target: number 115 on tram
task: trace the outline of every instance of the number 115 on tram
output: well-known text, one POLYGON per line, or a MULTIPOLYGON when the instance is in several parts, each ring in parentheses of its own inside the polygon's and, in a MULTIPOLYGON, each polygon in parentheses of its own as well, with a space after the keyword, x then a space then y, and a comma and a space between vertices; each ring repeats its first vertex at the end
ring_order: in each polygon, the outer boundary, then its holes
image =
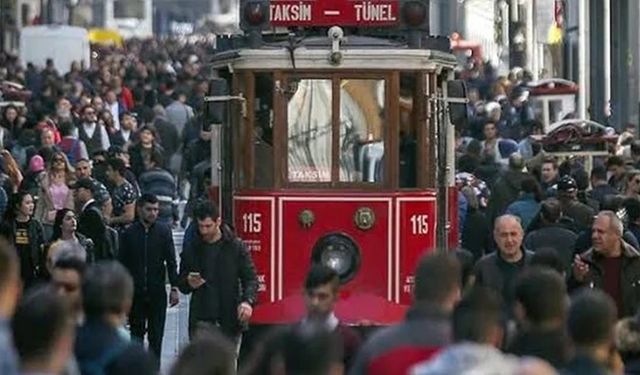
POLYGON ((304 316, 303 287, 305 275, 314 262, 334 267, 343 282, 335 313, 345 324, 382 325, 400 321, 412 299, 413 271, 422 253, 457 246, 457 192, 454 186, 454 127, 463 123, 466 112, 464 86, 452 78, 457 59, 451 54, 448 39, 428 36, 429 2, 424 0, 329 1, 242 0, 240 6, 242 36, 220 39, 211 63, 218 77, 211 80, 210 95, 205 98, 205 127, 212 132, 212 195, 220 204, 224 219, 232 223, 252 255, 259 276, 259 299, 251 322, 259 324, 281 324, 294 322, 304 316))

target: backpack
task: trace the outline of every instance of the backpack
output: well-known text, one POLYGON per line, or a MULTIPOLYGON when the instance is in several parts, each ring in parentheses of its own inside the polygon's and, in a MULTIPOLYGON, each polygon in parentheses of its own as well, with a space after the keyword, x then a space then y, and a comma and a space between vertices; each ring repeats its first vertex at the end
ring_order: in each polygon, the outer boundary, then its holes
POLYGON ((77 153, 80 141, 78 139, 74 139, 71 147, 69 151, 64 153, 66 156, 68 160, 71 165, 75 165, 75 161, 76 161, 75 157, 77 153))
POLYGON ((107 375, 107 368, 120 354, 124 352, 128 345, 128 343, 120 340, 114 345, 106 350, 98 357, 92 360, 80 361, 78 363, 80 371, 83 375, 107 375))
POLYGON ((105 243, 104 253, 108 258, 113 259, 117 259, 119 251, 119 234, 117 230, 109 226, 106 226, 105 231, 105 238, 104 245, 105 243))

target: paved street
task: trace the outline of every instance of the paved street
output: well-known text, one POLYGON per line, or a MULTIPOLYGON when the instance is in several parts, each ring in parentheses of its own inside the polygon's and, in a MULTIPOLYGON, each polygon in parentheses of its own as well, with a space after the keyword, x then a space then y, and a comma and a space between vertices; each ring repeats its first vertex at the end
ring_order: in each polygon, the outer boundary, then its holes
POLYGON ((165 331, 161 363, 162 374, 168 374, 170 368, 177 356, 181 348, 188 343, 188 309, 189 305, 187 296, 181 296, 181 301, 178 306, 168 309, 165 327, 165 331))

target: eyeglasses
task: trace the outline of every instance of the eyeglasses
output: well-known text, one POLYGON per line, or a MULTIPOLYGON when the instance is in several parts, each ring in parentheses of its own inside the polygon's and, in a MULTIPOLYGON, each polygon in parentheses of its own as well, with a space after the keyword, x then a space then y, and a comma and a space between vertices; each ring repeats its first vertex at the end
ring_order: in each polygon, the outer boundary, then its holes
POLYGON ((60 158, 55 158, 54 157, 53 162, 64 162, 64 159, 60 158))
POLYGON ((88 115, 94 115, 97 113, 94 111, 85 111, 85 113, 83 114, 88 115))

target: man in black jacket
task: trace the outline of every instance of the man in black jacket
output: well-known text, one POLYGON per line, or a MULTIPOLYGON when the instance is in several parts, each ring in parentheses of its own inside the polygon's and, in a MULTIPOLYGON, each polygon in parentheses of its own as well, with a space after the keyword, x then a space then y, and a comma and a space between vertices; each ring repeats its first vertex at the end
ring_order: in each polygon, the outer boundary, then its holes
POLYGON ((504 213, 510 204, 517 200, 520 190, 520 185, 523 179, 529 175, 522 171, 524 167, 524 161, 519 154, 514 154, 509 157, 509 169, 496 181, 495 185, 491 186, 492 191, 488 209, 488 218, 492 224, 495 219, 504 213))
POLYGON ((178 285, 181 291, 186 294, 193 293, 190 304, 189 326, 191 336, 199 324, 218 325, 223 333, 239 343, 241 332, 251 317, 255 301, 258 284, 254 265, 245 245, 228 228, 223 227, 218 209, 212 202, 204 202, 195 209, 195 218, 198 224, 198 235, 184 250, 181 255, 180 274, 178 278, 178 285))
POLYGON ((86 178, 82 178, 70 187, 74 190, 74 195, 76 203, 76 207, 79 207, 78 228, 78 232, 90 238, 94 244, 94 248, 95 260, 109 259, 113 259, 114 255, 111 251, 112 250, 106 240, 107 236, 107 228, 104 222, 101 209, 98 205, 94 198, 95 183, 90 179, 86 178))
POLYGON ((150 194, 144 194, 138 199, 137 206, 139 220, 135 222, 121 234, 120 245, 120 261, 128 270, 133 277, 135 290, 132 308, 129 318, 132 336, 143 342, 145 333, 148 333, 149 346, 158 359, 161 358, 162 342, 166 315, 167 299, 164 275, 168 274, 172 287, 170 295, 170 306, 178 305, 179 299, 177 284, 177 268, 174 244, 170 227, 162 223, 157 222, 159 207, 157 196, 150 194))
POLYGON ((558 200, 554 198, 549 198, 542 202, 538 216, 540 227, 528 233, 525 238, 524 242, 524 246, 534 252, 542 248, 552 248, 562 260, 565 269, 569 269, 573 258, 573 251, 578 235, 573 232, 560 223, 562 212, 560 204, 558 200))
POLYGON ((494 227, 494 239, 497 245, 497 251, 493 253, 486 255, 477 262, 475 268, 476 284, 492 289, 496 292, 501 294, 507 314, 511 317, 513 313, 513 308, 515 301, 515 292, 514 287, 516 278, 524 269, 534 254, 529 251, 525 250, 522 245, 523 239, 523 230, 518 217, 511 215, 502 215, 496 219, 494 227))

